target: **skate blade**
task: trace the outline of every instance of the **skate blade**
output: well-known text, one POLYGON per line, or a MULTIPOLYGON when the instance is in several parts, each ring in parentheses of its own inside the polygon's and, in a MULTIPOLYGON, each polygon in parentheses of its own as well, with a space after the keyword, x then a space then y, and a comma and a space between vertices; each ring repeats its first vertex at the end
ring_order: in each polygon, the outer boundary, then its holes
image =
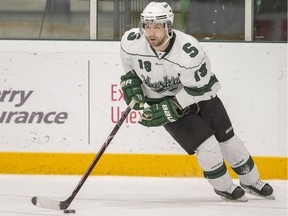
POLYGON ((246 192, 252 195, 267 199, 271 200, 275 200, 276 199, 274 195, 272 194, 268 196, 264 196, 257 193, 252 190, 251 190, 244 188, 245 192, 246 192))
POLYGON ((224 201, 229 202, 247 202, 248 200, 248 198, 244 195, 241 197, 237 199, 229 199, 225 197, 220 195, 220 196, 224 201))

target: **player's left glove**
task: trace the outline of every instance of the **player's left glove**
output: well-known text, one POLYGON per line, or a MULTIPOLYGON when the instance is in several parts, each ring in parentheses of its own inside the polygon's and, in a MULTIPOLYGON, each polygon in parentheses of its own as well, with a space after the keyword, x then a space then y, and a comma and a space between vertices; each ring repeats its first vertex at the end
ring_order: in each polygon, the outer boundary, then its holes
POLYGON ((131 72, 129 72, 125 75, 121 76, 121 88, 123 92, 125 101, 128 106, 131 101, 133 98, 136 102, 135 106, 132 108, 135 110, 142 110, 144 109, 144 105, 145 99, 143 91, 141 86, 142 82, 142 80, 135 74, 131 72))
POLYGON ((176 121, 183 116, 183 113, 179 106, 176 102, 171 99, 166 99, 157 104, 153 104, 153 105, 144 109, 143 112, 142 116, 139 122, 142 125, 149 127, 153 127, 162 126, 168 123, 176 121))

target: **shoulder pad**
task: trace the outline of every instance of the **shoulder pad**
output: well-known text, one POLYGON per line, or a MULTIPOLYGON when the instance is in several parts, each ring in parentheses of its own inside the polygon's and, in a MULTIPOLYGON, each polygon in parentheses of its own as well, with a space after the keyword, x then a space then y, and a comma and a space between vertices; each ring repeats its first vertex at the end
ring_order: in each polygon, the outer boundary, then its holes
POLYGON ((144 47, 147 42, 144 35, 140 33, 140 32, 139 28, 134 28, 130 30, 125 32, 121 39, 121 49, 126 52, 129 53, 133 53, 141 51, 144 47))
POLYGON ((206 59, 206 55, 203 49, 200 45, 197 39, 196 39, 192 36, 176 30, 174 30, 175 35, 176 33, 176 38, 175 42, 173 46, 173 52, 179 54, 174 55, 170 55, 166 57, 172 62, 173 62, 177 63, 181 67, 188 69, 189 68, 194 68, 202 64, 202 62, 206 59))

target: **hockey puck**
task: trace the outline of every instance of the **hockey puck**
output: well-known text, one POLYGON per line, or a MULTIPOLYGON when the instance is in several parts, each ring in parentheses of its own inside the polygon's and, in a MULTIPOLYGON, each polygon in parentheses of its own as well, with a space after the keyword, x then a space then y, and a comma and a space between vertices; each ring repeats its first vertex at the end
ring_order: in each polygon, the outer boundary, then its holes
POLYGON ((68 209, 63 211, 65 212, 63 213, 67 214, 71 213, 75 213, 77 212, 73 209, 68 209))

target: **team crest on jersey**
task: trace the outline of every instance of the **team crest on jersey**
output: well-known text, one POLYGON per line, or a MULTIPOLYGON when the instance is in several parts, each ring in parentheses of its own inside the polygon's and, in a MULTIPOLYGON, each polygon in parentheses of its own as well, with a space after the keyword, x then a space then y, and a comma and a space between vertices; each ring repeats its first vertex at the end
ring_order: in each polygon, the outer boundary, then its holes
POLYGON ((166 76, 163 77, 163 80, 160 80, 156 82, 152 82, 151 79, 151 77, 142 75, 143 83, 144 83, 154 91, 158 93, 162 93, 166 91, 171 91, 171 92, 175 91, 178 87, 178 86, 181 82, 180 81, 179 76, 175 77, 174 76, 170 77, 166 76))

